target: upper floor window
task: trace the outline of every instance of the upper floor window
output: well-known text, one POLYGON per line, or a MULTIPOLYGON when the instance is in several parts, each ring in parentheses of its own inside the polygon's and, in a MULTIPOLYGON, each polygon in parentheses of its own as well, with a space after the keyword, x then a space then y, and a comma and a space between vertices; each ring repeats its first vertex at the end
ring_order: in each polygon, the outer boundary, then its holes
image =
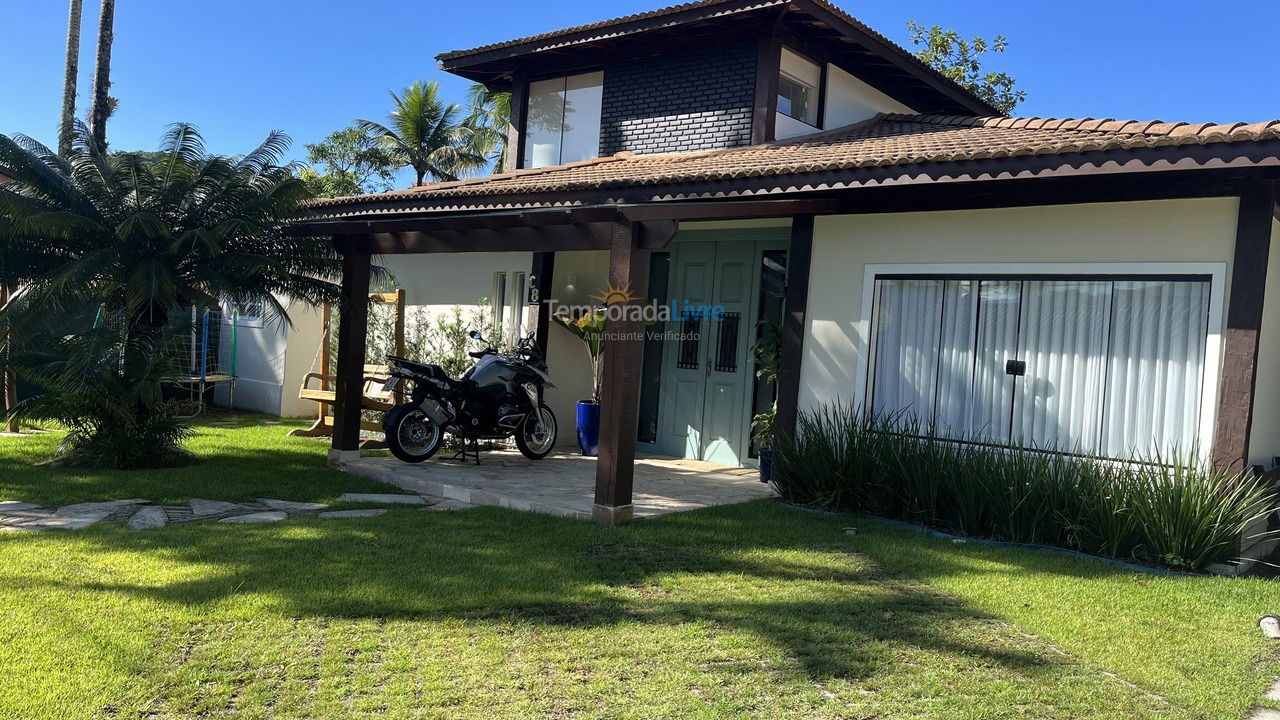
POLYGON ((778 85, 777 112, 816 128, 819 124, 819 96, 821 89, 821 68, 816 64, 784 47, 781 51, 779 80, 778 85))
POLYGON ((603 72, 588 73, 533 82, 529 83, 525 141, 522 167, 533 168, 586 160, 597 157, 599 152, 603 72))

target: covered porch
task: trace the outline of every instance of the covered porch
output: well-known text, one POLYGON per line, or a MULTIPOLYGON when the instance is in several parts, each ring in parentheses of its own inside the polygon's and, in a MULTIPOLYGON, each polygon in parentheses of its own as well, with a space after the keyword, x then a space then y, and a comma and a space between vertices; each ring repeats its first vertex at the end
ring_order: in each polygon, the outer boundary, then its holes
MULTIPOLYGON (((532 464, 490 452, 480 467, 433 462, 416 469, 385 458, 359 458, 360 400, 369 309, 367 300, 373 256, 418 254, 532 252, 525 325, 546 353, 557 255, 591 250, 608 259, 607 287, 640 290, 625 303, 643 304, 652 253, 668 248, 682 220, 786 219, 792 225, 780 242, 797 262, 790 264, 785 283, 787 315, 781 324, 782 366, 778 384, 781 425, 788 426, 793 421, 799 385, 800 338, 803 334, 809 251, 813 227, 811 211, 831 211, 827 200, 789 200, 722 204, 674 204, 662 207, 623 206, 495 212, 307 223, 309 233, 330 235, 344 259, 343 294, 338 342, 332 464, 428 494, 442 494, 427 488, 448 485, 457 493, 478 493, 481 503, 517 507, 551 505, 555 514, 589 518, 601 525, 621 524, 646 515, 768 496, 754 469, 636 456, 644 357, 645 322, 632 318, 608 320, 601 378, 601 427, 598 459, 560 455, 532 464), (543 498, 528 495, 541 487, 543 498)), ((561 411, 561 436, 573 434, 572 417, 561 411)), ((749 362, 740 368, 749 376, 749 362)))

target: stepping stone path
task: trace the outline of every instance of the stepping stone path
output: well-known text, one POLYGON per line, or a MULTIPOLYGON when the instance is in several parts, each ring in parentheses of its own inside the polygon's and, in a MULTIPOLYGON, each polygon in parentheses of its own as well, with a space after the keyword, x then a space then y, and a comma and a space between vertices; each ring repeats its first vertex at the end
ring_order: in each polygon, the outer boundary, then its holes
MULTIPOLYGON (((135 530, 147 530, 191 522, 220 522, 232 524, 257 524, 277 522, 293 517, 316 517, 331 519, 376 517, 387 512, 386 508, 375 508, 328 511, 328 504, 257 497, 254 502, 243 503, 193 498, 184 506, 168 506, 152 505, 147 499, 131 499, 78 503, 53 509, 43 508, 35 504, 16 501, 0 501, 0 530, 18 530, 37 531, 54 529, 79 530, 100 523, 123 523, 135 530)), ((452 501, 415 495, 347 493, 339 500, 359 503, 433 505, 430 509, 455 509, 464 505, 452 501)))
POLYGON ((352 510, 329 511, 319 513, 318 517, 324 519, 362 518, 380 516, 388 511, 385 509, 354 509, 352 510))
POLYGON ((289 515, 283 511, 268 511, 234 516, 224 518, 218 521, 222 523, 243 524, 259 524, 275 522, 285 520, 289 515))
POLYGON ((357 493, 346 493, 339 497, 340 501, 377 503, 384 504, 403 504, 424 505, 429 503, 422 495, 398 494, 357 493))

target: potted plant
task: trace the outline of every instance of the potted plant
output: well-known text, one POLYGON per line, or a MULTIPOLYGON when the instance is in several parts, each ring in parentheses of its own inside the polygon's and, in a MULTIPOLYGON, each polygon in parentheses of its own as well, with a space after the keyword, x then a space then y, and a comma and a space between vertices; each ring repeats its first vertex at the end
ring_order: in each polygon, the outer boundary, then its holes
POLYGON ((592 377, 592 394, 590 400, 578 400, 576 420, 579 446, 583 456, 596 456, 599 442, 600 416, 599 394, 600 387, 601 358, 604 348, 605 308, 597 308, 576 318, 566 313, 559 313, 552 315, 553 320, 583 342, 589 357, 592 377))
MULTIPOLYGON (((775 387, 779 370, 781 349, 780 330, 775 323, 766 322, 761 324, 759 338, 752 349, 756 370, 756 376, 770 384, 771 389, 775 387)), ((772 453, 776 430, 776 419, 777 407, 775 390, 774 399, 768 410, 756 414, 751 420, 751 433, 759 457, 760 480, 764 483, 770 483, 772 453)))
POLYGON ((753 417, 751 423, 751 429, 758 455, 759 461, 760 481, 766 484, 770 482, 771 476, 772 442, 775 436, 776 403, 766 411, 760 412, 753 417))

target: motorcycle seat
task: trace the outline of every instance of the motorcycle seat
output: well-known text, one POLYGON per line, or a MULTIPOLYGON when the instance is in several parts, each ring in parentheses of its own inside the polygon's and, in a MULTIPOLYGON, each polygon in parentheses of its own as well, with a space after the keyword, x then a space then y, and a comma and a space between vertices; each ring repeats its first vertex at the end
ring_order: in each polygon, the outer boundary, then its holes
POLYGON ((433 364, 422 363, 404 358, 393 356, 388 356, 388 360, 429 378, 449 382, 453 382, 439 365, 433 364))

